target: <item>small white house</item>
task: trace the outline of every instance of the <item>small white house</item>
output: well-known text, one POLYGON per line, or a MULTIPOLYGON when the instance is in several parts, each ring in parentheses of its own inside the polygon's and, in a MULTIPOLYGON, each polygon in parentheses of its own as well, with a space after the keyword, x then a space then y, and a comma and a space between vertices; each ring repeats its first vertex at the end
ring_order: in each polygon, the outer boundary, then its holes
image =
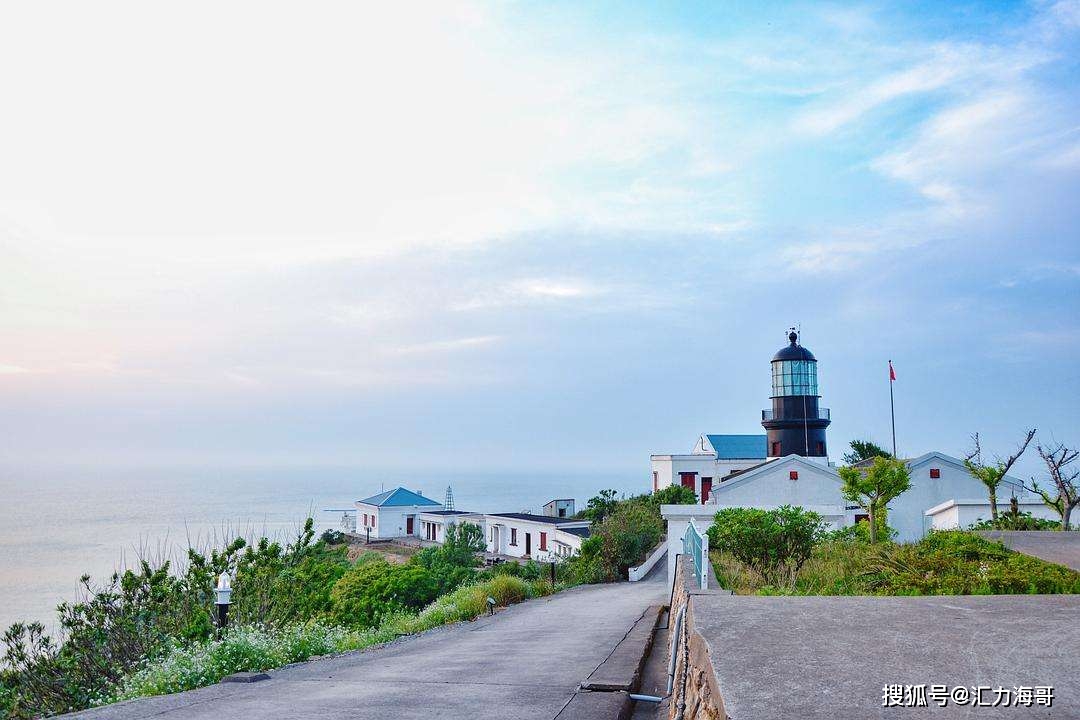
POLYGON ((579 551, 582 539, 588 536, 589 521, 521 513, 485 514, 485 521, 488 552, 518 558, 526 558, 541 561, 553 561, 579 551))
POLYGON ((442 504, 425 497, 421 494, 402 487, 398 487, 355 502, 357 530, 360 534, 370 533, 372 539, 382 539, 417 536, 420 532, 419 517, 421 513, 442 509, 442 504))
MULTIPOLYGON (((962 529, 982 520, 989 520, 993 515, 988 499, 984 497, 976 499, 951 499, 929 509, 925 514, 932 530, 962 529)), ((1048 507, 1040 500, 1027 500, 1017 503, 1019 511, 1028 513, 1034 517, 1056 521, 1061 520, 1055 511, 1048 507)), ((998 507, 999 513, 1009 512, 1010 504, 1007 499, 1004 503, 1000 502, 998 507)))
POLYGON ((441 544, 445 542, 447 529, 451 526, 461 523, 470 523, 476 525, 484 531, 485 525, 484 514, 465 511, 440 509, 420 513, 420 537, 424 540, 441 544))

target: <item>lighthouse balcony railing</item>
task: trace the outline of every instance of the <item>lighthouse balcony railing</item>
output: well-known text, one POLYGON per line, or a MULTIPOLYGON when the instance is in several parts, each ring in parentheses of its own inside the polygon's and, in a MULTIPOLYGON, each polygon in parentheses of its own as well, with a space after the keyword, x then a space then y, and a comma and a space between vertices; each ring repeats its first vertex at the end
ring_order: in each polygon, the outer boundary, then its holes
POLYGON ((805 418, 811 420, 831 420, 830 411, 828 408, 819 408, 816 410, 808 410, 804 416, 800 408, 796 408, 794 411, 777 413, 776 411, 770 409, 762 410, 762 421, 783 420, 801 420, 805 418))

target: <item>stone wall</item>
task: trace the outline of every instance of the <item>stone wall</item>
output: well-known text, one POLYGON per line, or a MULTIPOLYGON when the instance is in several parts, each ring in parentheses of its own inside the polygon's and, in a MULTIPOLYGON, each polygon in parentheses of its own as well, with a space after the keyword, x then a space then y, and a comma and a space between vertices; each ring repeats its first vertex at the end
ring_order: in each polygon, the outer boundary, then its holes
POLYGON ((674 720, 681 716, 682 720, 728 720, 713 668, 710 649, 706 641, 695 629, 693 616, 694 596, 717 591, 701 591, 695 581, 692 558, 682 554, 677 558, 676 572, 668 626, 674 631, 676 619, 681 609, 685 607, 685 615, 679 637, 673 648, 677 658, 672 692, 668 702, 668 720, 674 720))

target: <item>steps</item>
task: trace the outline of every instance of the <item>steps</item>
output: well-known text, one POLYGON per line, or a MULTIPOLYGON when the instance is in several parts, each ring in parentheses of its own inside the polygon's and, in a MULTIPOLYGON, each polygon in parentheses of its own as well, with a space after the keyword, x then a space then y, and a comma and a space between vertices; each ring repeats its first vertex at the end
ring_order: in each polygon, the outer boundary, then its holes
POLYGON ((653 646, 656 628, 660 620, 665 614, 663 606, 650 606, 638 619, 619 643, 581 685, 570 701, 557 716, 557 720, 580 720, 602 718, 617 718, 621 720, 628 720, 634 711, 635 702, 629 697, 631 692, 637 692, 650 650, 653 646))

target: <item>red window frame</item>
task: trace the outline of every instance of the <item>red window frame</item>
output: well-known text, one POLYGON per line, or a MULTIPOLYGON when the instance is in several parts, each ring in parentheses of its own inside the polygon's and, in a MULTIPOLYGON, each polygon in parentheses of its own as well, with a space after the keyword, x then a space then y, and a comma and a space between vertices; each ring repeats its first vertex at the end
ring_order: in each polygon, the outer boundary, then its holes
POLYGON ((653 474, 653 491, 656 492, 658 491, 658 471, 653 471, 652 476, 653 474))
POLYGON ((510 528, 510 540, 509 545, 517 547, 517 528, 510 528))
POLYGON ((790 471, 789 472, 789 479, 792 480, 798 480, 799 475, 797 470, 792 470, 790 471))
POLYGON ((539 543, 539 550, 543 551, 547 550, 547 532, 540 532, 539 543))
POLYGON ((687 487, 692 490, 696 490, 696 480, 697 472, 680 472, 680 483, 683 487, 687 487))
POLYGON ((940 468, 930 468, 929 475, 931 479, 940 479, 940 468))

